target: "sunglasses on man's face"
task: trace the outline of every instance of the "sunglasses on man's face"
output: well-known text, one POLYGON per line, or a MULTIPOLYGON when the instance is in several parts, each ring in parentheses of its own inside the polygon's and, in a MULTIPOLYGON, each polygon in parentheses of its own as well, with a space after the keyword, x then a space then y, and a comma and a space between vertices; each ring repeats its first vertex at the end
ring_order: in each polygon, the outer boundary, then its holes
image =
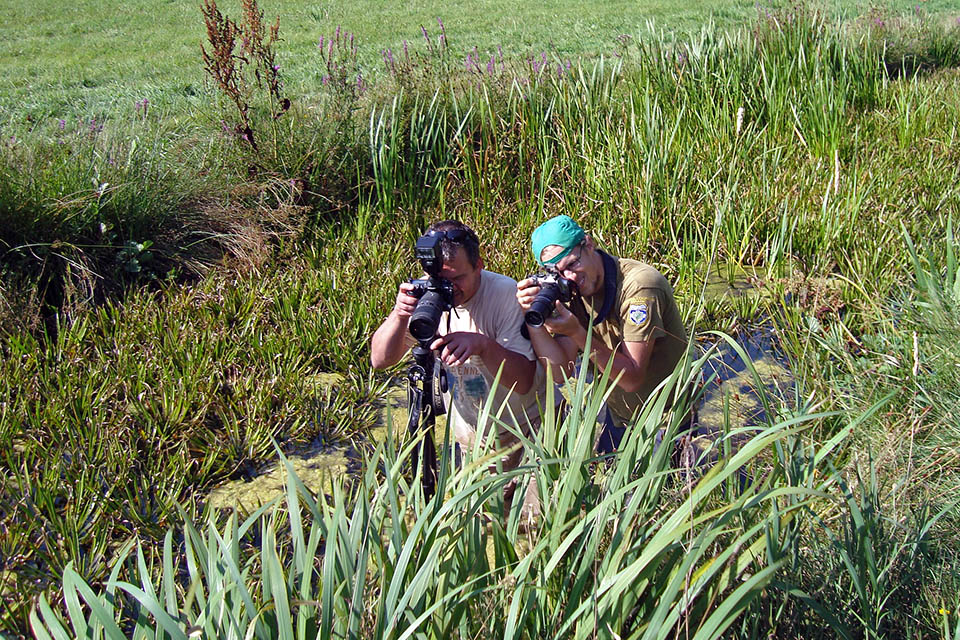
POLYGON ((471 239, 472 234, 468 231, 461 229, 450 229, 452 230, 437 231, 433 231, 428 234, 431 236, 438 236, 455 244, 464 244, 469 239, 471 239))

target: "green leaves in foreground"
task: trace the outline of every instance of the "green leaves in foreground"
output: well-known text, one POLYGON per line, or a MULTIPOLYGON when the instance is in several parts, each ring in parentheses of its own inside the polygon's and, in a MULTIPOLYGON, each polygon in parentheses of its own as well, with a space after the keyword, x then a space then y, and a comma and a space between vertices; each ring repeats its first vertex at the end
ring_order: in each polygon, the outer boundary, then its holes
POLYGON ((380 444, 360 479, 333 484, 330 495, 314 496, 290 470, 286 503, 267 505, 241 522, 235 513, 220 522, 212 516, 202 528, 187 521, 178 535, 167 534, 159 566, 147 566, 142 549, 127 545, 99 593, 68 566, 62 579, 66 620, 42 598, 30 617, 38 638, 86 637, 351 638, 584 637, 667 638, 680 632, 692 638, 718 638, 765 590, 789 558, 811 498, 824 495, 813 475, 824 478, 823 453, 801 443, 800 435, 809 416, 796 417, 751 434, 731 456, 681 476, 671 466, 671 440, 686 409, 681 399, 673 412, 664 409, 668 398, 694 386, 707 354, 699 363, 684 363, 651 400, 626 435, 624 448, 609 460, 593 457, 596 418, 610 380, 574 380, 566 416, 547 415, 539 432, 527 441, 525 465, 510 472, 490 473, 499 460, 492 442, 500 424, 496 408, 489 405, 478 429, 478 441, 459 468, 445 455, 435 498, 424 502, 417 479, 403 475, 411 443, 398 450, 392 438, 380 444), (519 499, 503 519, 502 490, 513 480, 523 485, 531 478, 538 484, 543 507, 539 523, 523 527, 519 499), (664 445, 655 446, 654 433, 665 424, 664 445))

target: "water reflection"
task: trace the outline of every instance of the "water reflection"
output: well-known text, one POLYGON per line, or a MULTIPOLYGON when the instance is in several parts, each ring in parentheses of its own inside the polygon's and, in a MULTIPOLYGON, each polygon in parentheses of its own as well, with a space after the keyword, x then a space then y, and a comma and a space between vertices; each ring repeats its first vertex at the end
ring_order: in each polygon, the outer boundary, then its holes
POLYGON ((714 339, 701 345, 704 350, 716 345, 718 353, 706 363, 703 373, 706 383, 697 426, 692 433, 683 435, 679 441, 677 458, 680 467, 686 469, 709 466, 718 460, 722 449, 728 456, 777 417, 768 414, 765 406, 775 410, 789 404, 795 384, 786 356, 779 347, 774 329, 768 325, 737 333, 734 340, 744 353, 746 359, 726 340, 714 339))

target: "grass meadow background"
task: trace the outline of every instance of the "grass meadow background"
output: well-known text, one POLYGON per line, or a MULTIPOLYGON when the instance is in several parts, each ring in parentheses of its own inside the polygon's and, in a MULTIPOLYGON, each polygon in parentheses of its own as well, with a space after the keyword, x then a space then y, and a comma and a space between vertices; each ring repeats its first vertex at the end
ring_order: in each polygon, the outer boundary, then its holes
MULTIPOLYGON (((960 288, 960 13, 950 2, 768 6, 719 2, 673 6, 637 3, 285 3, 260 5, 267 26, 280 15, 279 42, 254 29, 246 64, 222 57, 241 78, 232 99, 204 68, 199 49, 212 50, 199 3, 34 5, 3 1, 0 58, 0 633, 45 637, 613 637, 747 637, 960 638, 957 517, 960 288), (556 212, 575 216, 613 253, 646 259, 668 275, 700 348, 637 419, 629 446, 608 464, 591 457, 593 423, 608 380, 572 383, 571 413, 547 418, 515 474, 488 474, 492 443, 480 443, 461 468, 445 462, 438 497, 425 501, 402 463, 411 443, 368 439, 382 417, 391 375, 369 371, 367 340, 392 305, 398 281, 417 275, 410 247, 429 220, 461 218, 479 230, 488 267, 518 277, 531 271, 528 232, 556 212), (735 340, 759 328, 778 344, 796 383, 760 394, 761 424, 746 429, 736 388, 726 395, 709 473, 688 470, 651 442, 660 424, 674 437, 683 408, 663 409, 666 394, 691 386, 720 360, 739 361, 761 390, 765 381, 735 340), (203 497, 223 481, 249 479, 287 452, 353 442, 355 472, 308 489, 291 472, 285 495, 253 514, 214 511, 203 497), (535 479, 548 500, 540 527, 526 531, 517 511, 503 517, 502 488, 515 477, 535 479)), ((227 3, 219 10, 244 26, 243 5, 227 3)))
MULTIPOLYGON (((10 127, 26 118, 118 115, 133 110, 135 102, 148 97, 157 107, 201 108, 209 102, 198 51, 205 38, 199 3, 180 1, 112 3, 86 0, 72 4, 4 0, 0 6, 6 19, 0 29, 0 90, 3 96, 0 112, 10 127)), ((300 95, 316 93, 319 76, 315 44, 338 25, 357 36, 364 73, 372 77, 383 72, 382 49, 402 50, 403 41, 420 42, 422 25, 433 30, 438 17, 444 21, 459 52, 477 47, 486 57, 501 47, 508 55, 521 57, 546 51, 565 58, 607 56, 619 51, 618 36, 638 38, 660 30, 670 39, 698 31, 707 20, 723 26, 741 25, 758 15, 756 2, 708 0, 678 4, 667 2, 544 2, 534 6, 505 2, 415 2, 393 5, 366 0, 352 3, 287 1, 260 5, 270 23, 279 15, 284 42, 277 55, 285 73, 300 95)), ((936 15, 956 9, 951 0, 928 0, 918 3, 903 0, 876 5, 900 14, 919 6, 936 15)), ((850 1, 824 5, 831 13, 850 17, 867 13, 874 5, 850 1)), ((239 14, 239 3, 227 1, 220 6, 225 13, 239 14)))

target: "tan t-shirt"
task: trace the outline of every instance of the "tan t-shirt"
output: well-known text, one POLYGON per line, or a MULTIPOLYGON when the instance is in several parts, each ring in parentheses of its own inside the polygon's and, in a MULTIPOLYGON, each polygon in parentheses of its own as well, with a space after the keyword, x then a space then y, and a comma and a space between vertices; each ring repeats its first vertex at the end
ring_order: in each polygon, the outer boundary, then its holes
MULTIPOLYGON (((470 300, 442 316, 439 329, 440 335, 461 331, 479 333, 493 339, 501 346, 522 355, 532 362, 536 358, 530 341, 521 335, 523 312, 516 299, 516 281, 506 276, 483 269, 479 288, 470 300)), ((488 396, 497 372, 488 370, 479 356, 472 356, 463 366, 446 367, 450 391, 449 418, 458 441, 468 442, 467 435, 475 430, 480 410, 488 396)), ((509 392, 509 401, 500 416, 503 421, 521 426, 538 418, 546 398, 544 368, 538 363, 532 387, 526 394, 510 393, 508 388, 498 384, 490 414, 495 416, 509 392), (511 415, 516 418, 516 422, 511 421, 511 415)))
MULTIPOLYGON (((611 411, 623 420, 630 419, 660 382, 671 374, 687 349, 687 335, 669 283, 654 267, 635 260, 613 257, 617 267, 617 290, 615 303, 606 320, 593 327, 593 339, 600 339, 610 350, 616 350, 622 342, 641 342, 653 339, 655 343, 648 366, 648 380, 638 392, 627 392, 618 387, 611 392, 607 402, 611 411)), ((591 298, 576 298, 570 308, 586 329, 603 303, 603 291, 591 298)), ((602 372, 605 364, 596 365, 590 361, 595 373, 602 372)))

